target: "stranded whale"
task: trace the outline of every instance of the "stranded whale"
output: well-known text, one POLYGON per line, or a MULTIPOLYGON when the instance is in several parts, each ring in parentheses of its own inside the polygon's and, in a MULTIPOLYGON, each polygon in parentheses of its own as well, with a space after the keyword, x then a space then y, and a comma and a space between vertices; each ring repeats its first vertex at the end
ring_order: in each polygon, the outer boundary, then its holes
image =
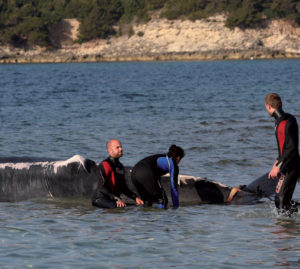
MULTIPOLYGON (((52 160, 54 159, 20 157, 14 158, 0 158, 0 201, 4 202, 11 201, 18 201, 36 198, 49 197, 81 197, 92 198, 94 192, 97 186, 99 175, 99 167, 97 163, 92 160, 83 157, 79 155, 76 155, 67 160, 52 160)), ((234 188, 205 178, 183 175, 179 175, 179 196, 181 205, 188 205, 205 203, 222 204, 226 203, 237 204, 251 204, 259 202, 264 197, 271 197, 274 193, 278 179, 269 180, 266 174, 247 185, 241 186, 234 188)), ((162 183, 168 196, 170 192, 168 176, 162 177, 162 183)), ((126 178, 129 188, 135 191, 130 178, 130 168, 126 168, 126 178)), ((130 202, 124 197, 125 202, 130 202)))

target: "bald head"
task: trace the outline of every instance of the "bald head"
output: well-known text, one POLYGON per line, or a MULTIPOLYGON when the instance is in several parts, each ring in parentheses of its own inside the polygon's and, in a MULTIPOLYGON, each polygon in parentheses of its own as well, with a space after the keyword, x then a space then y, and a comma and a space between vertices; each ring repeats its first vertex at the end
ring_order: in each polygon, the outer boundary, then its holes
POLYGON ((111 139, 113 140, 109 140, 106 145, 107 149, 108 152, 111 157, 116 159, 122 157, 123 155, 122 145, 120 141, 116 139, 111 139))

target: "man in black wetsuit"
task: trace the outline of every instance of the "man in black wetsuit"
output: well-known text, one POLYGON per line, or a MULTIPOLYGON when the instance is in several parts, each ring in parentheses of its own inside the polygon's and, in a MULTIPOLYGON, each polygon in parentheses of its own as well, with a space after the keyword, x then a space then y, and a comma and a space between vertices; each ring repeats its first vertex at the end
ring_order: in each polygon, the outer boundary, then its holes
POLYGON ((277 94, 273 93, 267 95, 265 99, 265 105, 269 115, 275 118, 275 132, 278 148, 278 157, 273 166, 269 174, 269 178, 274 178, 281 174, 279 181, 276 187, 275 200, 275 204, 279 213, 285 213, 289 215, 297 211, 297 206, 295 206, 291 199, 298 179, 300 175, 300 160, 298 148, 298 125, 295 117, 287 113, 282 110, 282 102, 280 96, 277 94))
POLYGON ((93 196, 92 205, 103 208, 109 208, 124 207, 127 205, 121 200, 120 195, 123 194, 127 196, 136 201, 136 205, 142 205, 143 201, 133 192, 130 190, 126 184, 125 173, 125 169, 119 160, 123 155, 122 145, 120 141, 115 139, 113 139, 107 142, 107 150, 109 154, 108 158, 101 162, 100 167, 100 176, 97 188, 93 196))

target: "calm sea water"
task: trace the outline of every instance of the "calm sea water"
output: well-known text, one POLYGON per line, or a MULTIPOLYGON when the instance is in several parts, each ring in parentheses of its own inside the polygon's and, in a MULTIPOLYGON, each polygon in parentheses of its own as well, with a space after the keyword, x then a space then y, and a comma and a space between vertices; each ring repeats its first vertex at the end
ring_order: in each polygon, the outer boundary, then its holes
MULTIPOLYGON (((98 161, 106 157, 105 142, 112 137, 122 140, 124 149, 123 164, 131 166, 140 159, 150 154, 166 152, 169 146, 174 143, 185 148, 186 156, 180 164, 180 173, 205 177, 233 186, 248 183, 271 169, 277 153, 273 121, 266 112, 264 106, 264 96, 270 92, 277 92, 282 96, 285 110, 295 115, 300 123, 300 60, 278 60, 272 61, 177 62, 16 65, 0 65, 0 156, 28 156, 66 159, 76 154, 98 161)), ((300 214, 291 218, 277 217, 272 201, 250 206, 231 206, 209 205, 182 207, 177 210, 152 210, 140 208, 131 208, 119 210, 104 210, 91 207, 89 200, 56 199, 44 199, 12 203, 0 203, 0 268, 242 268, 300 268, 300 214)), ((298 185, 293 197, 300 200, 300 193, 298 185)))

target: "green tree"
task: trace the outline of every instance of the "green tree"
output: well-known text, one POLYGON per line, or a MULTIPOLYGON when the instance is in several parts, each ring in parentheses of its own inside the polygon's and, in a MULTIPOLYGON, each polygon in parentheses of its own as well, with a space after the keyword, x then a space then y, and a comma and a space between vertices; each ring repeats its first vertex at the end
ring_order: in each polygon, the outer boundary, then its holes
POLYGON ((48 46, 50 43, 48 36, 49 35, 49 31, 47 27, 44 23, 42 19, 37 17, 25 17, 23 21, 19 24, 17 26, 14 33, 18 38, 19 36, 19 40, 22 40, 26 41, 26 45, 33 45, 48 46))
POLYGON ((236 27, 245 28, 249 28, 256 27, 261 23, 263 18, 262 15, 262 7, 261 3, 258 2, 260 1, 250 0, 244 0, 241 7, 234 10, 230 13, 229 14, 227 18, 226 25, 227 26, 231 28, 236 27))
POLYGON ((0 0, 0 42, 5 43, 9 43, 20 46, 33 45, 51 45, 49 38, 49 29, 63 18, 76 18, 81 22, 80 31, 80 36, 81 42, 95 38, 105 38, 115 34, 114 26, 120 24, 121 26, 119 31, 122 32, 122 24, 124 24, 124 29, 133 22, 144 22, 150 19, 151 12, 161 8, 161 16, 170 19, 178 19, 178 18, 194 20, 207 17, 219 13, 224 13, 227 15, 226 26, 231 27, 249 28, 263 25, 264 20, 268 19, 279 18, 297 22, 300 26, 300 1, 294 0, 179 0, 0 0))
POLYGON ((141 11, 144 11, 146 7, 146 0, 123 0, 122 3, 124 9, 124 13, 122 19, 122 21, 126 22, 130 22, 131 21, 136 17, 138 13, 141 13, 141 11))
POLYGON ((87 0, 89 1, 83 0, 71 0, 67 6, 66 7, 66 15, 70 17, 75 18, 82 19, 92 12, 92 10, 96 8, 97 6, 97 1, 95 0, 87 0))
POLYGON ((147 2, 146 0, 146 5, 148 10, 155 10, 163 8, 166 2, 166 0, 148 0, 147 2))
POLYGON ((86 41, 95 38, 106 38, 110 35, 112 35, 116 33, 113 27, 119 20, 123 12, 123 8, 119 0, 108 1, 110 0, 98 0, 97 5, 88 15, 83 18, 80 28, 80 41, 86 41))
MULTIPOLYGON (((199 16, 209 2, 208 0, 188 0, 184 1, 172 0, 168 0, 166 3, 166 11, 162 12, 161 16, 171 20, 180 18, 181 17, 189 17, 194 18, 196 14, 197 16, 195 17, 199 16)), ((201 16, 202 18, 203 14, 203 12, 201 16)))
POLYGON ((4 12, 7 8, 7 0, 0 0, 0 13, 4 12))

